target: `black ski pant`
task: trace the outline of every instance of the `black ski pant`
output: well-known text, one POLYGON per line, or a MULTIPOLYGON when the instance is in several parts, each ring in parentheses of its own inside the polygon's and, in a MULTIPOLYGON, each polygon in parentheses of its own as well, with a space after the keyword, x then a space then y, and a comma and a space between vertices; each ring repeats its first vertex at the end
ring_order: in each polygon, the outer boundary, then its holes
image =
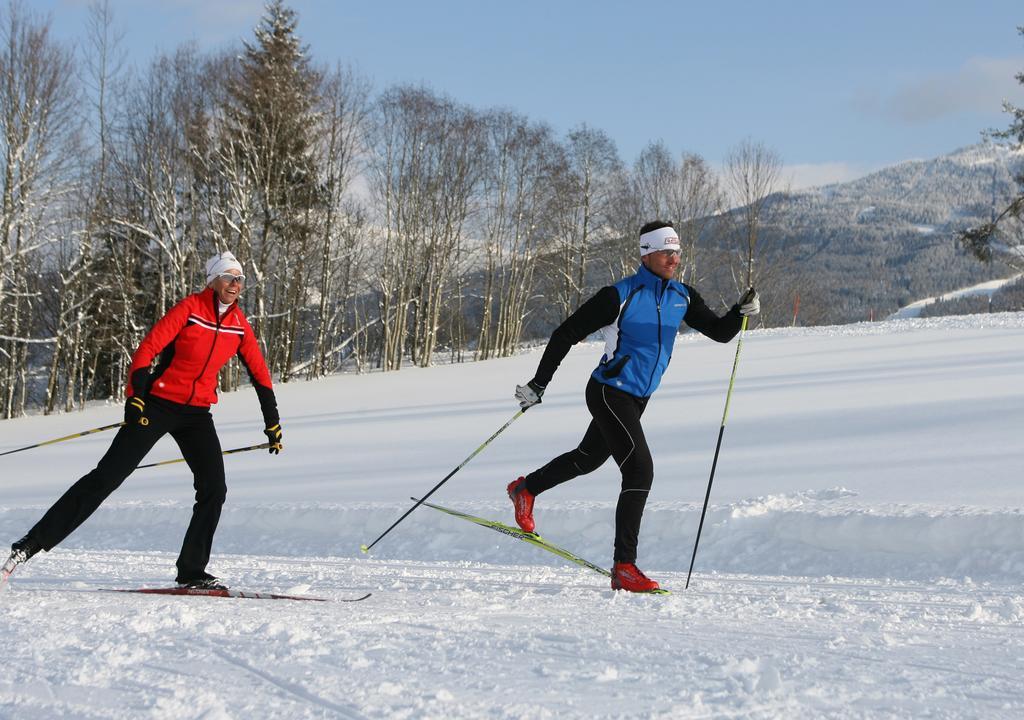
POLYGON ((587 406, 593 418, 578 447, 557 457, 526 477, 526 490, 536 495, 574 478, 595 471, 611 456, 618 464, 623 479, 616 509, 616 528, 614 550, 614 561, 635 563, 640 525, 647 498, 653 482, 653 462, 640 421, 649 398, 639 398, 598 382, 591 377, 586 389, 587 406))
POLYGON ((134 470, 161 437, 169 432, 177 444, 194 477, 195 499, 192 515, 176 565, 179 581, 203 577, 210 556, 212 543, 226 495, 226 485, 221 447, 209 409, 178 404, 150 396, 146 403, 147 425, 129 424, 122 427, 96 468, 73 484, 29 532, 29 536, 48 552, 81 525, 134 470))

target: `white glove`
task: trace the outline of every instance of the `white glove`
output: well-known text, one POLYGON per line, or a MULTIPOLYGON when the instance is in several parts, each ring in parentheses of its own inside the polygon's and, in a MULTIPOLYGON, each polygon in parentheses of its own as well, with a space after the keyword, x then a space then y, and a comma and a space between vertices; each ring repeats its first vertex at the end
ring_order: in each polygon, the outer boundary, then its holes
POLYGON ((743 316, 751 316, 758 315, 760 311, 760 303, 758 294, 754 288, 750 288, 738 302, 740 315, 743 316))
POLYGON ((537 383, 533 379, 524 385, 516 385, 515 397, 523 411, 542 402, 541 398, 545 388, 537 383))

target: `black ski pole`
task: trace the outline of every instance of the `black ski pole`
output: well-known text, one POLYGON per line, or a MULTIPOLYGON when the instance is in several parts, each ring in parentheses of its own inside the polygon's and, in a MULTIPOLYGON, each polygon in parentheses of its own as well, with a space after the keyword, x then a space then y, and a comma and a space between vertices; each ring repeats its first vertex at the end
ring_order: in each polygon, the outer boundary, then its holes
POLYGON ((743 336, 748 324, 748 317, 744 316, 742 322, 733 366, 727 393, 724 412, 718 436, 710 475, 692 555, 686 582, 684 589, 688 589, 703 525, 708 506, 714 477, 728 414, 730 401, 737 370, 743 336))
MULTIPOLYGON (((228 455, 243 452, 261 449, 266 449, 270 447, 270 443, 263 443, 261 444, 236 448, 222 451, 221 455, 228 455)), ((185 462, 185 458, 178 458, 176 459, 140 465, 135 469, 142 469, 178 463, 185 462)))
POLYGON ((525 413, 526 409, 521 409, 477 448, 461 463, 439 482, 396 521, 370 544, 361 546, 361 552, 366 553, 384 537, 462 468, 484 449, 516 420, 525 413))
POLYGON ((91 434, 123 426, 126 423, 122 422, 99 427, 62 437, 0 453, 0 456, 12 454, 31 449, 61 442, 85 436, 91 434))

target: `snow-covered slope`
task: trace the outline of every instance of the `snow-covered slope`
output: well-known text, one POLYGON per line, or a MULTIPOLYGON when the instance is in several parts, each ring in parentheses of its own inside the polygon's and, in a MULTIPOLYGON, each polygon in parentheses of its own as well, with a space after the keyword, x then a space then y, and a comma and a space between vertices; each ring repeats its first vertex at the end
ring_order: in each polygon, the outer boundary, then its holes
POLYGON ((920 317, 922 310, 927 306, 937 302, 977 296, 987 297, 991 303, 992 295, 1002 288, 1021 279, 1022 275, 1018 274, 1002 279, 992 280, 954 291, 935 297, 927 298, 910 303, 891 315, 889 319, 903 319, 920 317))
MULTIPOLYGON (((0 599, 7 672, 0 680, 0 717, 610 717, 1019 717, 1024 709, 1018 674, 1024 658, 1024 522, 1019 482, 1024 460, 1024 313, 747 333, 693 585, 682 590, 721 417, 735 347, 685 335, 644 420, 657 472, 641 538, 640 565, 677 593, 664 598, 615 595, 601 578, 516 541, 422 508, 363 558, 357 547, 372 539, 515 412, 511 388, 531 376, 538 353, 502 360, 279 386, 286 450, 279 458, 250 452, 227 458, 229 494, 211 568, 242 588, 315 593, 335 600, 371 590, 373 598, 355 605, 110 597, 91 588, 166 583, 190 509, 190 478, 182 465, 139 471, 64 546, 21 567, 0 599)), ((525 414, 435 495, 438 502, 511 522, 503 485, 577 443, 588 421, 581 394, 599 347, 578 346, 562 365, 541 406, 525 414)), ((1 458, 0 539, 19 537, 72 481, 92 467, 110 440, 102 434, 1 458)), ((617 472, 612 464, 540 497, 537 510, 540 533, 602 565, 609 563, 617 472)), ((83 413, 2 422, 2 450, 116 421, 120 408, 100 406, 83 413)), ((251 391, 225 395, 215 413, 224 448, 261 442, 259 411, 251 391)), ((175 457, 174 443, 164 442, 149 459, 175 457)))

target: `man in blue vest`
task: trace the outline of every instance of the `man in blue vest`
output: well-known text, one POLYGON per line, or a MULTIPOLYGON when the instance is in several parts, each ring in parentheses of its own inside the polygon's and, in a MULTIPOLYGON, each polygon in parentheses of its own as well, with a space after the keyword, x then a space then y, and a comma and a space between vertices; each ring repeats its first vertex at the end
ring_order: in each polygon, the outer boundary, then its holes
POLYGON ((641 519, 654 476, 653 461, 639 421, 671 358, 676 336, 682 322, 717 342, 728 342, 739 332, 743 317, 759 313, 757 293, 751 288, 722 318, 715 314, 692 287, 673 279, 680 263, 681 245, 671 222, 655 221, 641 227, 639 239, 641 264, 636 273, 598 291, 556 329, 544 351, 534 378, 516 389, 515 395, 523 410, 538 404, 553 374, 572 346, 598 330, 604 330, 605 352, 587 385, 586 402, 593 419, 577 448, 558 456, 537 470, 508 484, 508 493, 514 505, 516 521, 523 530, 533 533, 535 524, 532 513, 535 496, 569 480, 598 469, 611 455, 620 467, 623 485, 617 502, 612 588, 645 593, 660 588, 657 582, 646 577, 635 565, 641 519))

